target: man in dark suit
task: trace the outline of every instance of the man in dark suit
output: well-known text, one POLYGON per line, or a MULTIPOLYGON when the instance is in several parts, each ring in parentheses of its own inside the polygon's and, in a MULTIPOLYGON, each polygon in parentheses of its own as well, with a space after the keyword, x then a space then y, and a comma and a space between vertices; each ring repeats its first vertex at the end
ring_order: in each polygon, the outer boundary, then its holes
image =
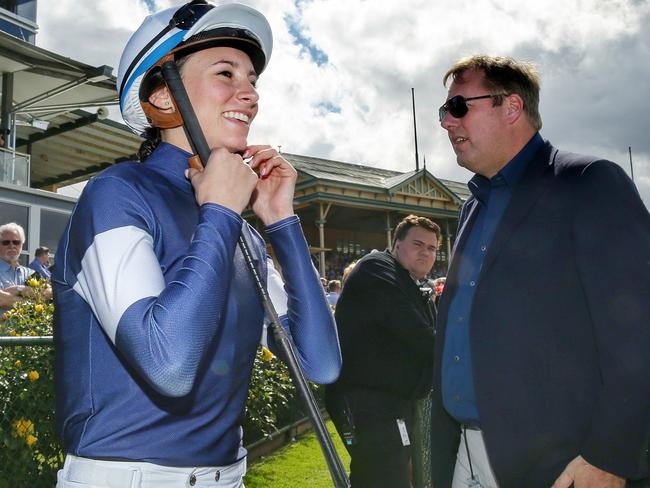
POLYGON ((648 446, 650 431, 650 217, 633 183, 619 166, 597 158, 561 152, 539 136, 539 78, 533 66, 504 58, 477 56, 458 61, 444 76, 445 86, 450 78, 448 98, 440 110, 441 125, 446 129, 459 164, 477 174, 468 182, 472 195, 462 208, 457 240, 439 309, 433 387, 432 451, 435 488, 454 486, 587 488, 624 487, 626 478, 635 480, 648 476, 648 446))
POLYGON ((434 326, 429 289, 423 292, 418 284, 433 267, 440 237, 440 228, 427 218, 409 215, 396 226, 392 251, 375 251, 363 257, 349 274, 337 303, 335 314, 341 347, 343 365, 338 381, 326 388, 326 403, 327 409, 351 457, 351 480, 353 488, 407 488, 411 487, 409 470, 413 438, 415 403, 430 391, 432 378, 434 326))

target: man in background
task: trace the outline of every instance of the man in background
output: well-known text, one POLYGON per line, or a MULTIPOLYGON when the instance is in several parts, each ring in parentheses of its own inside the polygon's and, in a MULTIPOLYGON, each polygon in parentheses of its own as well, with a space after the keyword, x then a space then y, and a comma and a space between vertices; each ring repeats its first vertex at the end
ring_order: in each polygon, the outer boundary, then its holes
POLYGON ((420 284, 434 264, 440 236, 440 228, 428 218, 409 215, 396 226, 392 250, 371 252, 358 261, 347 278, 336 307, 335 313, 343 360, 343 367, 338 381, 326 389, 326 407, 351 457, 351 480, 353 488, 410 488, 410 465, 416 400, 428 394, 431 388, 434 333, 434 319, 428 294, 421 292, 420 284))
POLYGON ((39 274, 41 278, 50 279, 51 275, 49 269, 49 248, 42 246, 36 249, 35 254, 35 259, 30 263, 29 267, 35 271, 39 274))
POLYGON ((337 303, 341 290, 341 281, 337 280, 330 280, 328 283, 327 295, 326 296, 328 302, 330 306, 335 307, 337 303))
POLYGON ((0 226, 0 287, 5 289, 17 286, 23 286, 28 278, 35 272, 31 269, 23 266, 18 263, 25 239, 25 234, 23 228, 19 225, 15 223, 8 223, 0 226))
POLYGON ((468 186, 472 194, 462 207, 457 238, 439 307, 434 376, 432 435, 434 482, 436 488, 472 486, 510 488, 623 488, 626 480, 647 477, 650 425, 650 217, 632 181, 618 165, 602 159, 563 152, 542 139, 539 110, 539 78, 534 66, 507 58, 476 56, 458 61, 443 78, 451 81, 448 97, 439 114, 460 165, 475 173, 468 186), (604 278, 611 286, 601 286, 604 278))

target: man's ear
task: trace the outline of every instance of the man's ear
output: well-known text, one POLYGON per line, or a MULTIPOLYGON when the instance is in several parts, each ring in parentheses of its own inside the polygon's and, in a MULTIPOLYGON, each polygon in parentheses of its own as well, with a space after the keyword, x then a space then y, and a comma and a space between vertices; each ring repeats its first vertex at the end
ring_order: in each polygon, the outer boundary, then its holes
POLYGON ((510 123, 515 123, 524 113, 524 102, 520 95, 514 93, 504 97, 504 102, 506 110, 506 117, 510 123))
POLYGON ((168 111, 172 112, 175 110, 172 102, 171 95, 167 86, 165 85, 155 90, 148 98, 148 102, 153 106, 159 110, 164 111, 168 111))

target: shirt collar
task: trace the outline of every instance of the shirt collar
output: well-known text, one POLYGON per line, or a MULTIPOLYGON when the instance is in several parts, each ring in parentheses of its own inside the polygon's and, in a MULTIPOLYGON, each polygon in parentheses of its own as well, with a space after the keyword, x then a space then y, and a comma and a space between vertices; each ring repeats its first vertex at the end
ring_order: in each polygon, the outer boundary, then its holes
POLYGON ((161 141, 156 147, 152 154, 143 163, 161 172, 170 174, 176 178, 180 178, 184 181, 190 184, 184 176, 185 171, 188 167, 188 160, 192 155, 186 151, 174 145, 161 141))
POLYGON ((14 268, 9 264, 5 261, 0 259, 0 272, 5 272, 11 269, 12 270, 17 269, 18 265, 14 268))
POLYGON ((526 169, 536 153, 543 145, 544 141, 538 131, 528 142, 494 177, 490 179, 476 173, 468 183, 468 187, 474 197, 483 204, 487 203, 491 189, 505 185, 512 191, 521 180, 526 169))

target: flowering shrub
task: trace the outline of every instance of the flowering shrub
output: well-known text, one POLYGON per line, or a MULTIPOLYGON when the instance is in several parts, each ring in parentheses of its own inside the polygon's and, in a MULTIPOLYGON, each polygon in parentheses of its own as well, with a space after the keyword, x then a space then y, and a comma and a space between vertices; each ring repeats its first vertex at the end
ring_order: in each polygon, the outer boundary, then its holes
MULTIPOLYGON (((38 481, 45 486, 54 486, 56 470, 63 461, 55 431, 54 416, 54 393, 53 370, 54 353, 52 347, 34 346, 16 346, 12 347, 0 347, 0 479, 28 482, 38 481)), ((49 284, 45 281, 30 279, 27 283, 26 298, 14 304, 13 308, 3 313, 0 323, 0 336, 52 336, 53 305, 49 297, 49 284)))
POLYGON ((246 414, 244 425, 245 445, 273 432, 278 427, 277 422, 288 409, 290 400, 294 393, 294 389, 286 366, 265 347, 260 347, 255 359, 247 401, 246 414))

